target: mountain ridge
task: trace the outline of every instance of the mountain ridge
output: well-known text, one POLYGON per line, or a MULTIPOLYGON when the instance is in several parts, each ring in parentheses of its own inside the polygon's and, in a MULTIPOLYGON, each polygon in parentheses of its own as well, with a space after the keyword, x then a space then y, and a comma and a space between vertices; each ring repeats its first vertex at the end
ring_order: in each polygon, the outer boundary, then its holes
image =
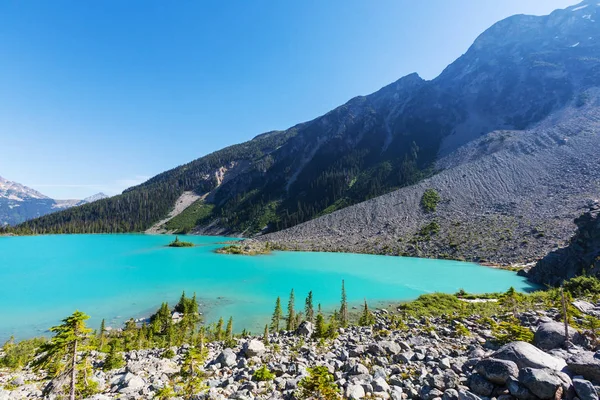
MULTIPOLYGON (((595 88, 600 84, 600 47, 592 38, 600 35, 597 23, 598 6, 589 3, 587 7, 575 6, 543 16, 516 15, 498 22, 480 35, 465 53, 432 80, 423 80, 416 73, 410 74, 366 96, 359 96, 315 119, 295 125, 287 130, 266 132, 247 142, 231 146, 160 174, 116 197, 80 207, 23 224, 20 229, 41 232, 117 232, 144 231, 165 218, 185 192, 193 192, 201 198, 172 220, 187 221, 182 225, 162 226, 163 230, 185 232, 245 235, 280 231, 393 191, 416 184, 465 162, 459 155, 465 153, 473 163, 481 157, 472 147, 488 137, 492 140, 479 146, 502 146, 503 131, 515 133, 535 130, 553 117, 559 123, 563 115, 576 113, 584 108, 594 115, 595 88)), ((508 142, 518 148, 544 149, 530 134, 525 141, 508 142)), ((556 240, 564 240, 564 231, 556 240)))
POLYGON ((10 181, 0 176, 0 226, 5 225, 15 225, 30 219, 38 217, 54 212, 77 206, 94 202, 109 197, 103 193, 98 193, 81 200, 70 199, 68 200, 61 200, 53 199, 29 187, 13 181, 10 181))

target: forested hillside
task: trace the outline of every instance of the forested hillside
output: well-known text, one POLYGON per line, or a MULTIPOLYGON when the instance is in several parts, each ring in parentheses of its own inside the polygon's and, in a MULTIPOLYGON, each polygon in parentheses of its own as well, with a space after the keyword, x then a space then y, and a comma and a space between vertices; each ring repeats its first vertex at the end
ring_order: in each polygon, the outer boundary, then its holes
POLYGON ((482 34, 465 54, 452 64, 436 79, 427 82, 415 74, 411 74, 370 95, 358 97, 315 120, 297 125, 287 130, 263 134, 246 143, 229 147, 159 175, 117 197, 28 222, 18 227, 18 231, 55 232, 110 232, 143 231, 166 216, 184 191, 194 191, 203 198, 194 207, 203 210, 201 218, 191 223, 187 216, 185 226, 170 226, 171 230, 186 230, 193 224, 199 232, 244 234, 278 231, 345 207, 418 182, 439 172, 445 166, 437 161, 472 141, 497 130, 521 130, 530 128, 569 105, 586 104, 586 91, 600 84, 600 44, 589 38, 600 37, 600 28, 593 21, 600 17, 596 3, 586 3, 585 7, 572 7, 541 17, 518 15, 499 22, 482 34))

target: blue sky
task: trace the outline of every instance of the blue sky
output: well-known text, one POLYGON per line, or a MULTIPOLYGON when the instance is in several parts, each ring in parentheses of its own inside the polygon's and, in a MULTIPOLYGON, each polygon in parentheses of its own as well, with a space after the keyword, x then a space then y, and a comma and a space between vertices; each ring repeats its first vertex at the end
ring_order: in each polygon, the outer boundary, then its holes
POLYGON ((223 147, 249 139, 267 130, 282 129, 318 116, 356 96, 367 94, 413 71, 430 80, 466 50, 481 32, 502 18, 519 13, 542 15, 577 2, 560 0, 328 0, 276 1, 210 0, 204 1, 100 0, 6 1, 0 4, 0 176, 26 184, 54 198, 80 198, 102 191, 112 195, 149 177, 223 147))

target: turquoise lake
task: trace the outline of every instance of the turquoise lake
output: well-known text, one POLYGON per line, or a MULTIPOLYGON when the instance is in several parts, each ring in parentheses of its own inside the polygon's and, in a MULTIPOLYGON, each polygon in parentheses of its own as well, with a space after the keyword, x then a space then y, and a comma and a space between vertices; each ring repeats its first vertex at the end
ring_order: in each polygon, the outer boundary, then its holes
POLYGON ((0 237, 0 341, 6 340, 11 334, 20 339, 41 334, 77 309, 91 315, 90 325, 97 328, 104 317, 110 327, 120 327, 126 319, 147 316, 167 300, 173 306, 184 290, 188 295, 197 294, 207 321, 233 316, 235 331, 246 328, 259 333, 269 319, 278 295, 285 310, 291 288, 295 289, 296 309, 303 310, 305 297, 310 289, 314 292, 315 305, 320 302, 326 311, 339 305, 341 282, 344 278, 349 304, 358 305, 365 299, 373 305, 378 302, 413 299, 424 293, 441 292, 453 293, 462 288, 469 292, 506 291, 511 285, 522 292, 532 288, 525 279, 511 272, 484 267, 475 264, 451 261, 338 253, 281 252, 262 256, 221 255, 213 252, 228 238, 192 236, 185 236, 185 240, 198 244, 193 248, 172 248, 164 247, 175 237, 163 235, 123 234, 119 235, 58 235, 19 237, 0 237))

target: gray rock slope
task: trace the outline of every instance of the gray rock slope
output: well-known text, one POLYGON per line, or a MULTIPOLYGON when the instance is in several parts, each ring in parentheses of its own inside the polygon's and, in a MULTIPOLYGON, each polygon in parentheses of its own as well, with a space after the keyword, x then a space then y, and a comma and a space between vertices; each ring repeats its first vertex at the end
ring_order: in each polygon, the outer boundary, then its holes
POLYGON ((581 214, 590 202, 600 196, 600 91, 591 89, 585 92, 586 105, 576 100, 567 108, 550 116, 532 129, 495 131, 470 143, 440 160, 437 165, 441 172, 417 184, 341 210, 283 231, 263 236, 258 239, 289 249, 327 251, 345 251, 452 258, 507 264, 532 261, 541 257, 558 245, 566 243, 576 229, 573 219, 581 214), (419 204, 425 189, 434 188, 443 199, 434 213, 424 213, 419 204), (421 234, 424 227, 433 222, 439 225, 439 233, 421 234))

